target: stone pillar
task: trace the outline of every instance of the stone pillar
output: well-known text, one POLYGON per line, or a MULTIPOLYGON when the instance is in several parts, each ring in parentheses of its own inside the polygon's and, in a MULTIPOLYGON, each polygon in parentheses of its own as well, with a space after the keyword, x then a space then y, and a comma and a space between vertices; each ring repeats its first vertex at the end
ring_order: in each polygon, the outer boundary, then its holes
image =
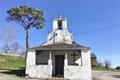
POLYGON ((32 49, 28 51, 27 56, 26 67, 26 71, 25 71, 27 75, 29 75, 33 73, 31 72, 33 67, 36 66, 36 51, 33 49, 32 49))
POLYGON ((48 65, 52 65, 52 55, 50 50, 49 53, 48 65))
POLYGON ((29 50, 27 54, 27 65, 34 66, 36 65, 36 51, 34 50, 29 50))
POLYGON ((64 66, 67 66, 68 65, 68 61, 67 54, 66 52, 65 55, 64 66))
POLYGON ((49 55, 48 64, 48 75, 51 79, 52 75, 52 55, 51 51, 49 51, 49 55))

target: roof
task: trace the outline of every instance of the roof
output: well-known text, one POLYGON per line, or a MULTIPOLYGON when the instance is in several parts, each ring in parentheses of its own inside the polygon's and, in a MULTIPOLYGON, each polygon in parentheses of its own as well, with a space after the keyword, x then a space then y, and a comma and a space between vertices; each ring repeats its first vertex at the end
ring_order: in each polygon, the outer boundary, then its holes
POLYGON ((80 49, 89 50, 91 48, 80 45, 75 42, 71 43, 73 44, 62 43, 58 43, 46 45, 41 45, 36 47, 32 47, 31 49, 40 50, 82 50, 80 49))
POLYGON ((93 53, 91 53, 91 57, 97 58, 95 57, 97 56, 93 53))

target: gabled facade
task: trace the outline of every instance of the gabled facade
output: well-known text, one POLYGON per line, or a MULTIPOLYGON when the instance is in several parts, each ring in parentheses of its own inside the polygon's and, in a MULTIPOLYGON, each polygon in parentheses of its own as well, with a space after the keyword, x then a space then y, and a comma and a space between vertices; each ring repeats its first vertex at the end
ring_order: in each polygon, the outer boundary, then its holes
POLYGON ((53 20, 53 30, 48 35, 48 41, 45 43, 39 46, 33 47, 29 49, 27 56, 27 60, 26 73, 29 77, 36 78, 47 78, 45 79, 51 78, 55 76, 56 77, 63 77, 64 79, 77 80, 91 80, 91 66, 90 53, 90 49, 91 48, 80 45, 73 41, 73 38, 72 33, 69 32, 67 28, 67 19, 60 16, 53 20))

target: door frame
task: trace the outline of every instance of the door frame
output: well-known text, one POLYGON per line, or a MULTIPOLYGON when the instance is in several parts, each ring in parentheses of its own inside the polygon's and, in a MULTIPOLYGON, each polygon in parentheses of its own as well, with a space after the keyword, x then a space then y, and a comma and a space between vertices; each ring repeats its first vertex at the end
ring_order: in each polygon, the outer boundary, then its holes
MULTIPOLYGON (((55 55, 55 76, 64 76, 64 58, 66 57, 64 55, 55 55), (58 58, 62 58, 60 59, 62 63, 61 64, 62 65, 62 68, 61 69, 62 69, 62 72, 60 72, 61 74, 59 74, 59 72, 56 72, 60 70, 57 70, 57 68, 56 68, 58 66, 57 64, 60 64, 60 63, 56 62, 58 58)), ((61 70, 60 71, 61 71, 61 70)))

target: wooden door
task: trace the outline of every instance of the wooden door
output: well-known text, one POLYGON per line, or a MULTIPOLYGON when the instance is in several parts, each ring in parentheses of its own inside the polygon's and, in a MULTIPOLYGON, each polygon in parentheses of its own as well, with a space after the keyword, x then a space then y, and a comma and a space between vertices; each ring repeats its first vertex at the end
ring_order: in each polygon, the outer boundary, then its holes
POLYGON ((64 55, 56 55, 55 58, 55 75, 58 76, 63 76, 64 74, 64 55))

